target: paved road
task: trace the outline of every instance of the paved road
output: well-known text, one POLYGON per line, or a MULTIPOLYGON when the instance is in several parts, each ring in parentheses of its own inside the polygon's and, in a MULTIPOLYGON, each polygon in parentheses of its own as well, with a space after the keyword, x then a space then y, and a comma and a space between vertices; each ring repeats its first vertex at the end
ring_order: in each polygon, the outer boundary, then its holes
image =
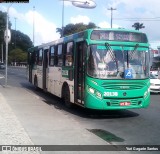
MULTIPOLYGON (((160 145, 160 135, 159 131, 160 127, 160 117, 159 119, 160 111, 160 95, 151 95, 151 106, 147 109, 133 110, 111 111, 100 112, 96 111, 92 112, 76 107, 70 110, 66 109, 63 103, 60 99, 49 94, 45 93, 41 91, 35 91, 32 85, 28 83, 26 76, 26 69, 18 68, 9 68, 8 72, 8 87, 6 88, 1 87, 0 92, 19 121, 22 127, 28 135, 32 142, 37 145, 45 145, 49 144, 54 145, 59 144, 63 145, 67 144, 72 145, 72 144, 89 145, 108 145, 112 144, 117 145, 160 145)), ((4 86, 4 79, 0 78, 0 84, 4 86)), ((0 74, 2 75, 4 71, 1 71, 0 74)), ((99 153, 107 153, 105 152, 96 152, 99 153)), ((116 152, 108 152, 111 153, 118 153, 116 152)), ((125 151, 120 153, 126 153, 125 151)))

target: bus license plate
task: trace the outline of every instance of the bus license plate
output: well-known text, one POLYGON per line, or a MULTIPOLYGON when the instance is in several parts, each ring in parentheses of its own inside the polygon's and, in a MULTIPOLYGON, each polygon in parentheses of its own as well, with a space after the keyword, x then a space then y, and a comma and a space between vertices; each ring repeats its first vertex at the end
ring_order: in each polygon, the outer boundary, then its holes
POLYGON ((132 103, 129 102, 120 102, 120 106, 128 106, 132 103))

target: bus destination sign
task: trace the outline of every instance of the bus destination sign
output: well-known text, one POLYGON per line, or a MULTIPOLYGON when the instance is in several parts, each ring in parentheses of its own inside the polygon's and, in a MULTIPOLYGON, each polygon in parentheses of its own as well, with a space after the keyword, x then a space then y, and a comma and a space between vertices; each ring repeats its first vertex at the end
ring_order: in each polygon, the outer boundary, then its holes
POLYGON ((124 31, 123 32, 119 31, 115 31, 99 30, 94 30, 91 35, 91 39, 94 40, 100 40, 115 41, 125 41, 134 42, 147 43, 148 41, 146 35, 143 33, 130 32, 124 31))

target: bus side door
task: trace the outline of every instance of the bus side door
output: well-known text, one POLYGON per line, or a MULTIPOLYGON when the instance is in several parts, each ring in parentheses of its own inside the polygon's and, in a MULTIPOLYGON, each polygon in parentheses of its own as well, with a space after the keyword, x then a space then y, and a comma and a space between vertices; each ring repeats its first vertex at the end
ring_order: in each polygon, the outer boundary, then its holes
POLYGON ((33 62, 33 52, 28 52, 28 74, 29 82, 32 83, 32 76, 33 62))
POLYGON ((45 49, 43 53, 43 74, 42 72, 43 76, 43 90, 46 91, 47 91, 48 85, 48 59, 49 49, 45 49))
POLYGON ((75 60, 76 58, 75 63, 75 78, 74 82, 75 80, 74 86, 75 84, 74 94, 75 92, 75 102, 81 105, 85 104, 84 103, 84 86, 85 78, 84 80, 85 69, 85 65, 84 67, 85 61, 85 53, 84 46, 85 42, 83 41, 84 42, 80 42, 76 43, 76 53, 75 57, 76 55, 75 60))

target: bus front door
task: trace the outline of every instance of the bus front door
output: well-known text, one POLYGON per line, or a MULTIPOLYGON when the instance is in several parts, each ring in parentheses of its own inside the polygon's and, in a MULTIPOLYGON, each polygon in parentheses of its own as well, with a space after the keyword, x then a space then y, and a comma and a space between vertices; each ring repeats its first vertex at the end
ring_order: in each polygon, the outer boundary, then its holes
POLYGON ((43 90, 46 91, 47 91, 47 90, 48 86, 47 88, 48 82, 48 49, 45 49, 43 55, 43 90))
POLYGON ((85 63, 84 58, 85 56, 84 55, 85 51, 84 53, 84 42, 78 42, 76 45, 76 63, 75 78, 75 103, 77 103, 83 106, 84 104, 84 61, 85 63))
POLYGON ((32 76, 33 62, 33 52, 29 52, 28 55, 28 72, 29 82, 32 83, 32 76))

